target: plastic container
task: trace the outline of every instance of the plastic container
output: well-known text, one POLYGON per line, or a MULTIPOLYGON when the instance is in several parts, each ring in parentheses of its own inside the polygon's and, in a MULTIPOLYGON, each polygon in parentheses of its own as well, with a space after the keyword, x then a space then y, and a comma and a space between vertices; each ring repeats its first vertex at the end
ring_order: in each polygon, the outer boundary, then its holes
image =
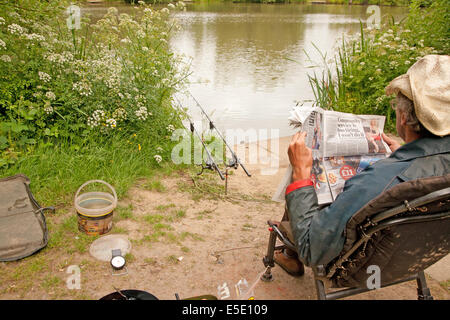
POLYGON ((115 189, 109 184, 101 180, 91 180, 86 182, 77 190, 74 201, 75 208, 78 216, 78 229, 88 235, 100 235, 108 233, 112 227, 113 212, 117 205, 117 195, 115 189), (101 183, 109 187, 112 193, 102 192, 90 192, 79 194, 82 189, 87 185, 93 183, 101 183))

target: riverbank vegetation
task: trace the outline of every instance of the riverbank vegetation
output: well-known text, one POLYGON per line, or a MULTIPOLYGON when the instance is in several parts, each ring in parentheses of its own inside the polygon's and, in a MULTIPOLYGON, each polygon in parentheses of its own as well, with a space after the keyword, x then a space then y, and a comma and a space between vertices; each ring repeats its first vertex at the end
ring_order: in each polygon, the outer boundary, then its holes
POLYGON ((322 56, 324 65, 320 65, 322 72, 314 72, 309 75, 310 83, 313 89, 316 103, 323 108, 359 114, 378 114, 386 116, 386 129, 395 130, 395 113, 390 106, 391 97, 385 95, 384 89, 391 80, 404 73, 419 59, 428 54, 450 54, 449 38, 450 13, 447 0, 436 0, 427 8, 422 7, 423 1, 415 0, 411 3, 408 16, 401 21, 395 21, 391 16, 383 16, 380 28, 367 29, 361 21, 361 32, 355 36, 351 37, 345 36, 335 56, 329 60, 327 56, 322 56))
MULTIPOLYGON (((359 5, 373 5, 396 6, 407 6, 411 4, 411 0, 192 0, 184 2, 221 2, 246 3, 294 3, 317 4, 336 4, 359 5)), ((152 4, 176 2, 171 0, 146 0, 147 3, 152 3, 152 4)), ((423 5, 428 6, 431 4, 432 0, 423 0, 423 5)), ((123 0, 127 3, 137 3, 137 0, 123 0)))
POLYGON ((72 194, 77 187, 88 179, 105 179, 116 187, 120 195, 139 177, 148 175, 170 161, 170 153, 172 148, 171 133, 180 123, 178 112, 171 105, 171 95, 183 85, 187 70, 181 65, 181 61, 170 52, 167 42, 170 35, 177 27, 169 17, 169 9, 176 10, 175 5, 157 10, 141 3, 129 14, 119 14, 116 8, 110 8, 105 16, 94 23, 86 16, 77 19, 79 12, 74 8, 73 19, 68 19, 69 2, 26 1, 0 1, 0 177, 23 173, 30 177, 38 198, 48 204, 63 201, 67 194, 72 194))

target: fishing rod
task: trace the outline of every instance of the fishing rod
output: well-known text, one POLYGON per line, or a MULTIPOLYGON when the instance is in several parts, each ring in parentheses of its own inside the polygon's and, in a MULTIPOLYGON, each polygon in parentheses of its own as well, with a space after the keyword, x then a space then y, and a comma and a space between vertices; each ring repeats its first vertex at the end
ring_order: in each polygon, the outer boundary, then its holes
POLYGON ((192 97, 196 104, 204 115, 205 115, 209 122, 209 126, 210 130, 215 129, 219 136, 225 144, 232 156, 230 163, 225 166, 236 169, 240 166, 244 171, 247 175, 249 177, 251 177, 251 175, 244 166, 237 156, 233 150, 229 145, 226 140, 222 135, 220 131, 218 130, 213 122, 205 111, 200 104, 190 92, 188 91, 190 96, 192 97))
MULTIPOLYGON (((219 175, 222 180, 225 180, 223 173, 219 168, 213 158, 209 150, 205 144, 204 141, 196 129, 194 123, 186 112, 183 112, 186 116, 189 122, 190 126, 190 130, 192 134, 196 134, 199 139, 201 142, 206 152, 208 158, 205 162, 205 167, 202 160, 202 168, 201 172, 196 175, 200 175, 203 173, 204 169, 215 170, 219 175)), ((182 111, 181 104, 177 98, 176 99, 178 103, 179 109, 181 111, 182 111)))

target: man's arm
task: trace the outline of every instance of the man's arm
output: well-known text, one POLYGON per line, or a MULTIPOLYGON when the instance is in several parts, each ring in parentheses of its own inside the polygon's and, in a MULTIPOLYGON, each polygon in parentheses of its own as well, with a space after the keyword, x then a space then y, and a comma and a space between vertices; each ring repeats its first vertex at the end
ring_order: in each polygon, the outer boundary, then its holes
MULTIPOLYGON (((336 202, 326 208, 319 210, 317 196, 313 186, 304 186, 286 193, 286 200, 291 228, 293 233, 295 245, 297 249, 299 259, 307 266, 313 266, 323 264, 327 264, 341 252, 345 238, 344 239, 343 232, 347 218, 343 216, 343 212, 347 214, 351 212, 353 208, 349 208, 348 203, 346 198, 356 196, 354 192, 349 192, 336 202)), ((353 201, 355 206, 357 201, 353 201)))
POLYGON ((362 204, 356 200, 360 197, 362 191, 364 195, 365 184, 360 184, 352 187, 351 185, 346 186, 347 194, 341 194, 332 205, 324 209, 319 210, 318 200, 312 183, 310 179, 313 160, 312 157, 312 152, 305 144, 306 133, 302 132, 293 136, 288 151, 289 159, 293 167, 293 183, 286 188, 286 200, 291 228, 295 239, 295 243, 299 255, 299 259, 307 266, 313 265, 326 264, 334 258, 340 253, 345 239, 343 233, 346 222, 351 215, 362 204))

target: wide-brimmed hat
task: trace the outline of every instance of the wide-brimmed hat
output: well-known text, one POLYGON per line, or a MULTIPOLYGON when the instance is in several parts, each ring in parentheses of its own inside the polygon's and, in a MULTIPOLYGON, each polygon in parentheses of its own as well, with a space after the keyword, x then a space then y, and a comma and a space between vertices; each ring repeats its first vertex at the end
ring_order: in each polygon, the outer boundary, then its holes
POLYGON ((450 56, 446 55, 427 55, 412 65, 406 73, 392 80, 386 88, 386 94, 389 95, 401 93, 413 101, 416 115, 421 124, 429 131, 435 135, 444 136, 450 134, 450 56))

